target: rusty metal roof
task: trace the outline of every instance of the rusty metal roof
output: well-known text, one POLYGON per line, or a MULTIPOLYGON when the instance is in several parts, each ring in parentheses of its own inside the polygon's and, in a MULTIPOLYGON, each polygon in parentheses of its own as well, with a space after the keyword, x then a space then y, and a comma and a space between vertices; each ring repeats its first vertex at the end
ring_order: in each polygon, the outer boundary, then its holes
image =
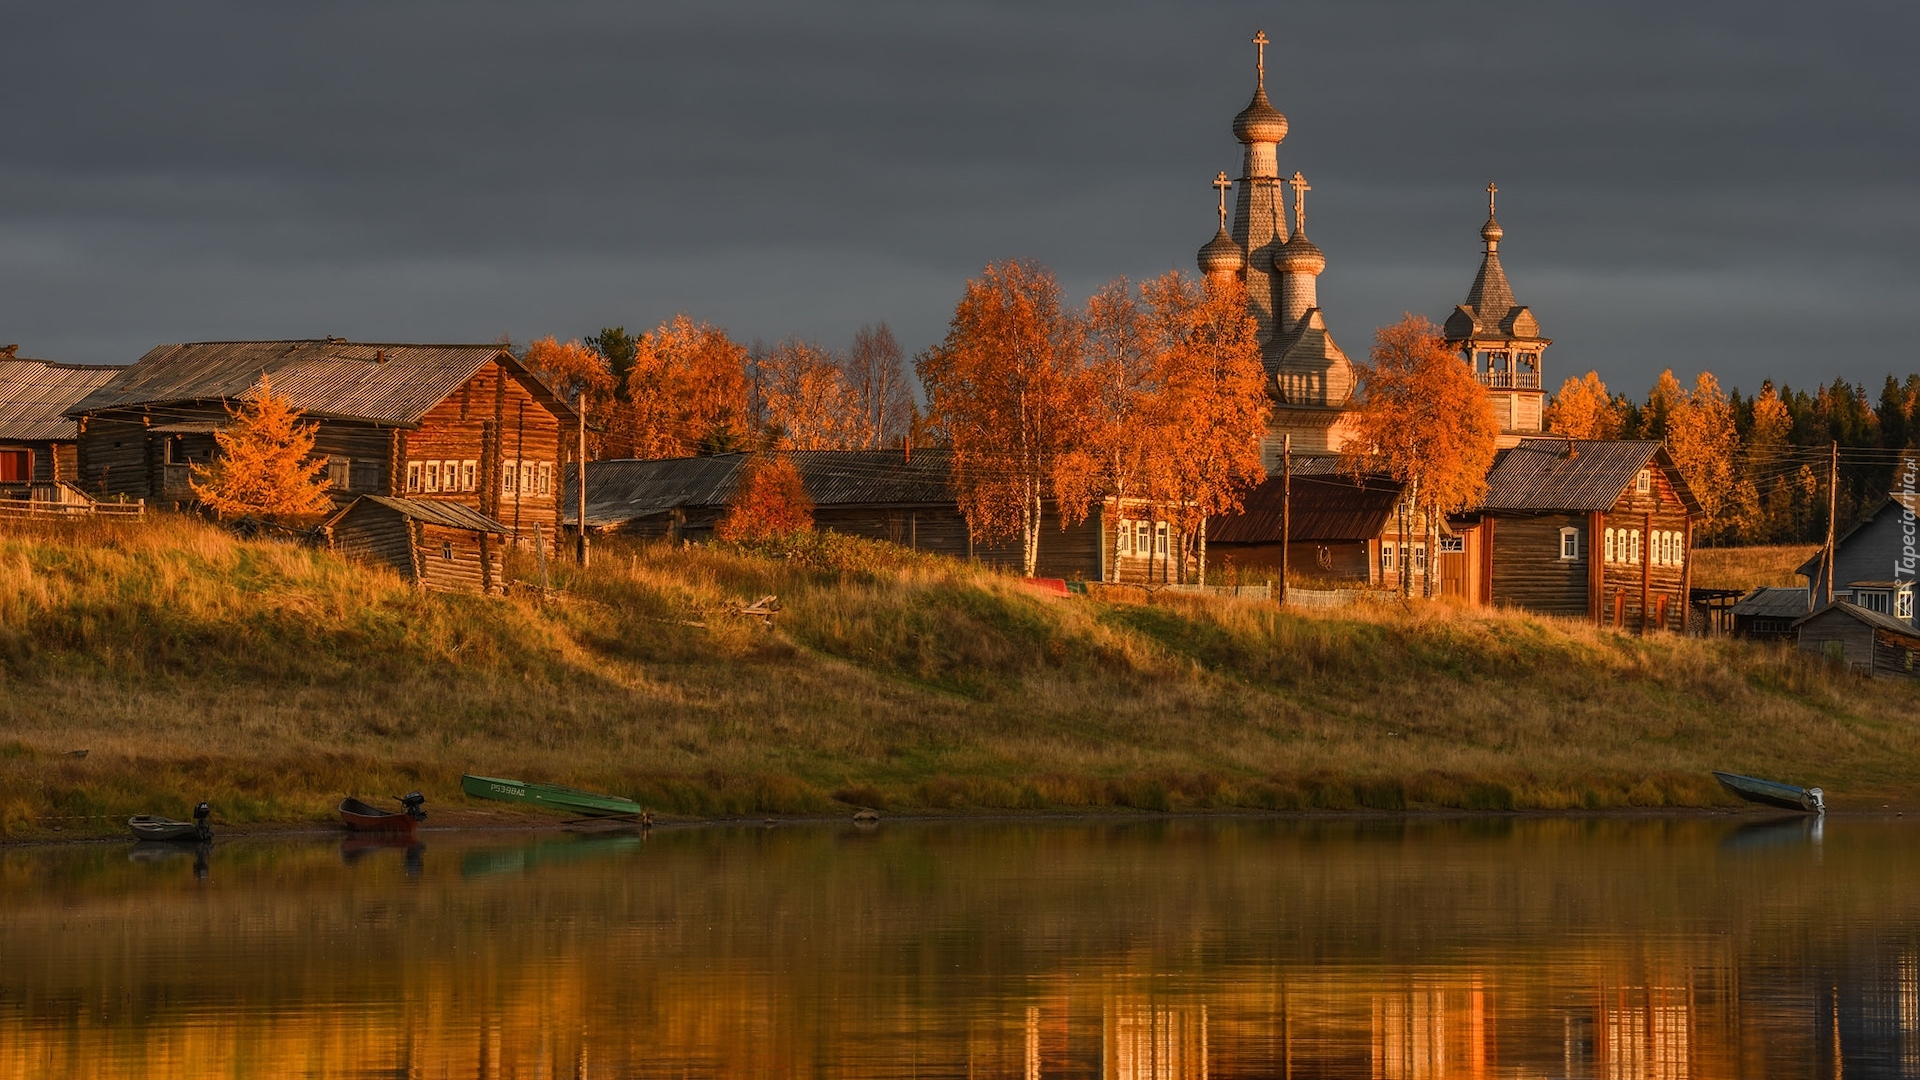
POLYGON ((1655 465, 1663 470, 1677 494, 1692 514, 1701 514, 1701 506, 1661 443, 1649 440, 1575 440, 1540 438, 1523 440, 1519 445, 1500 452, 1488 474, 1486 492, 1479 510, 1556 510, 1597 511, 1611 508, 1643 468, 1655 465))
MULTIPOLYGON (((680 509, 719 509, 733 497, 741 469, 752 455, 732 453, 692 458, 596 461, 588 463, 588 527, 604 527, 680 509)), ((784 453, 795 465, 816 508, 952 505, 955 499, 948 486, 950 455, 942 450, 915 451, 910 458, 898 451, 792 451, 784 453)), ((578 502, 570 471, 564 498, 569 521, 578 502)))
POLYGON ((512 533, 508 527, 458 502, 442 500, 363 495, 330 518, 325 525, 332 527, 364 502, 394 511, 408 518, 430 524, 465 530, 503 535, 512 533))
MULTIPOLYGON (((1403 487, 1398 482, 1372 477, 1363 483, 1348 477, 1325 475, 1303 477, 1295 474, 1292 481, 1291 541, 1330 542, 1362 540, 1377 537, 1390 519, 1403 487)), ((1241 514, 1210 518, 1207 527, 1208 543, 1279 543, 1283 537, 1284 479, 1272 476, 1247 494, 1241 514)))
POLYGON ((1777 617, 1795 618, 1808 613, 1808 590, 1804 588, 1776 587, 1759 587, 1735 603, 1730 610, 1734 616, 1777 617))
POLYGON ((566 420, 574 418, 571 408, 528 372, 511 353, 499 345, 426 345, 357 343, 332 338, 319 340, 213 342, 159 346, 66 410, 69 416, 126 408, 164 409, 165 405, 238 400, 269 375, 276 393, 287 397, 294 408, 310 416, 362 420, 404 426, 413 424, 490 362, 499 362, 517 375, 536 398, 566 420))
POLYGON ((0 357, 0 439, 27 441, 68 441, 77 439, 77 424, 66 416, 67 409, 126 369, 122 366, 65 364, 26 358, 0 357))

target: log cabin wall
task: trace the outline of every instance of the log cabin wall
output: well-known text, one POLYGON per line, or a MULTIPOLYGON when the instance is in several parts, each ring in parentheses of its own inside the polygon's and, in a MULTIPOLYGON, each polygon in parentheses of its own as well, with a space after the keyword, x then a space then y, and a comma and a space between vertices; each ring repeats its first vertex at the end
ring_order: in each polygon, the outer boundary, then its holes
POLYGON ((83 423, 76 451, 78 482, 82 489, 99 498, 145 499, 153 497, 153 478, 150 474, 147 426, 139 413, 90 416, 83 423))
POLYGON ((1530 514, 1503 512, 1490 516, 1494 520, 1490 591, 1492 604, 1511 606, 1542 614, 1582 617, 1589 616, 1590 515, 1579 512, 1545 512, 1530 514), (1576 557, 1563 558, 1563 532, 1574 529, 1578 545, 1576 557))
POLYGON ((389 567, 410 582, 416 579, 413 554, 415 542, 409 519, 387 508, 365 502, 352 510, 332 527, 333 548, 343 556, 352 560, 389 567))
POLYGON ((560 514, 563 425, 562 420, 544 405, 511 373, 495 362, 488 365, 424 415, 417 426, 389 445, 402 457, 392 473, 399 476, 404 489, 393 493, 411 498, 444 499, 462 503, 509 526, 524 544, 532 541, 536 528, 551 546, 560 514))
POLYGON ((480 592, 488 580, 501 580, 497 554, 480 543, 481 533, 470 530, 446 527, 417 521, 412 523, 415 540, 419 583, 427 588, 440 591, 480 592), (483 558, 490 560, 491 565, 483 566, 483 558))
POLYGON ((1641 491, 1638 479, 1624 490, 1611 509, 1600 515, 1594 543, 1601 559, 1600 609, 1594 617, 1602 624, 1637 630, 1644 626, 1680 631, 1686 627, 1689 511, 1659 467, 1646 470, 1646 491, 1641 491))

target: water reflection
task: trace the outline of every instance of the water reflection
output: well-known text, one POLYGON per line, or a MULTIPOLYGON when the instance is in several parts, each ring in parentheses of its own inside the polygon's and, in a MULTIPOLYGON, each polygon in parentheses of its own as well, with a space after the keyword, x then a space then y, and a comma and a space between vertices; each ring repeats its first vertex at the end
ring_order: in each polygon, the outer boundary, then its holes
POLYGON ((993 1077, 1183 1080, 1201 1077, 1508 1078, 1920 1077, 1920 835, 1904 823, 1834 820, 1816 837, 1798 822, 1762 830, 1720 821, 1504 820, 965 825, 693 830, 515 839, 430 832, 415 844, 221 842, 207 851, 132 852, 119 845, 0 852, 0 1076, 993 1077))

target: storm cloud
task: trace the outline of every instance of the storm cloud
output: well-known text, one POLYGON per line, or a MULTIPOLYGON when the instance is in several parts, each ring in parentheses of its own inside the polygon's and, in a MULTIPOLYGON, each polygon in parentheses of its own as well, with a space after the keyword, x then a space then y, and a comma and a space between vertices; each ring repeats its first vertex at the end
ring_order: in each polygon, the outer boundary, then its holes
POLYGON ((1765 376, 1799 385, 1919 369, 1909 316, 1920 281, 1915 7, 1905 4, 972 4, 353 3, 298 5, 185 3, 158 5, 6 4, 0 109, 0 340, 47 359, 126 363, 161 341, 337 335, 367 340, 489 340, 650 326, 682 310, 750 339, 800 336, 843 345, 861 322, 887 319, 910 349, 938 340, 965 279, 988 260, 1029 256, 1053 267, 1076 298, 1112 277, 1188 267, 1213 228, 1213 173, 1241 164, 1229 121, 1252 91, 1254 29, 1269 33, 1269 94, 1292 123, 1280 167, 1311 179, 1312 236, 1329 256, 1319 295, 1337 339, 1354 355, 1404 310, 1440 318, 1463 298, 1478 263, 1485 183, 1498 180, 1505 267, 1549 337, 1548 381, 1591 368, 1636 395, 1666 366, 1688 379, 1703 367, 1751 390, 1765 376))

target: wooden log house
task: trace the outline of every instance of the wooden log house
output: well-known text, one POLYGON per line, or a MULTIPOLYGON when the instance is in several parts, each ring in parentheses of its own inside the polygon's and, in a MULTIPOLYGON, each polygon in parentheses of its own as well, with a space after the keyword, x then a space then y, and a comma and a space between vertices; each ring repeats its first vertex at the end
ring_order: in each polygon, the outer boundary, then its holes
POLYGON ((322 340, 220 342, 159 346, 78 401, 66 412, 79 426, 77 464, 81 486, 96 496, 188 505, 192 465, 209 462, 217 449, 213 434, 229 422, 231 410, 266 377, 315 428, 314 454, 325 459, 333 497, 342 506, 364 494, 457 503, 506 526, 509 538, 524 545, 537 535, 552 543, 560 517, 561 477, 576 441, 578 415, 504 348, 496 345, 407 345, 356 343, 330 337, 322 340))
POLYGON ((1480 530, 1480 602, 1542 613, 1587 618, 1598 624, 1641 630, 1685 628, 1689 584, 1692 522, 1702 509, 1671 458, 1658 442, 1640 440, 1602 441, 1532 438, 1501 452, 1488 476, 1486 495, 1476 512, 1461 517, 1458 526, 1480 530))
POLYGON ((331 517, 324 525, 331 547, 346 557, 392 568, 407 581, 431 590, 493 592, 503 582, 497 546, 488 542, 490 538, 510 536, 511 529, 460 503, 443 499, 403 498, 363 495, 331 517))
POLYGON ((14 356, 12 345, 0 349, 0 489, 9 497, 25 497, 34 489, 48 489, 77 478, 77 424, 65 414, 72 406, 125 369, 118 366, 65 364, 14 356))

